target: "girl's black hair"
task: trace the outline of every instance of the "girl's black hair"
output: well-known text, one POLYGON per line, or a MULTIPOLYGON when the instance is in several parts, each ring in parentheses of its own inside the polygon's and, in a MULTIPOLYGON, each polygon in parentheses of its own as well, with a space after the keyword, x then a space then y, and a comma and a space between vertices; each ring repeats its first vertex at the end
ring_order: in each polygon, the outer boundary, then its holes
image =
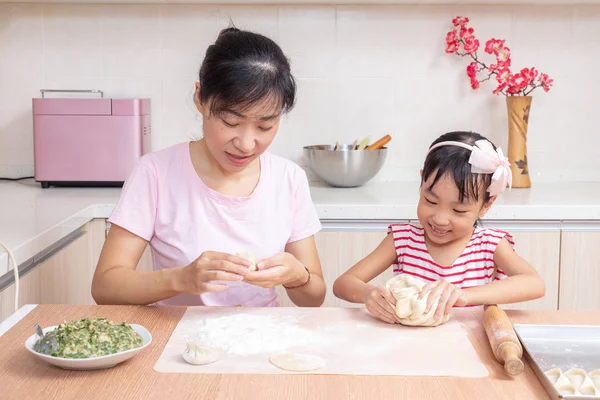
MULTIPOLYGON (((449 145, 447 146, 441 146, 429 152, 425 160, 422 174, 421 185, 435 173, 434 179, 429 188, 430 189, 437 183, 440 178, 446 176, 453 179, 459 191, 459 201, 466 199, 476 202, 483 196, 484 204, 490 199, 490 195, 487 189, 491 183, 492 174, 480 174, 471 172, 471 166, 468 162, 472 151, 458 146, 449 145)), ((449 132, 441 136, 432 143, 430 147, 438 143, 448 141, 455 141, 473 145, 479 140, 488 140, 483 136, 475 132, 459 131, 449 132)), ((493 149, 497 147, 492 143, 493 149)))
POLYGON ((217 114, 226 111, 234 111, 241 113, 264 100, 272 99, 276 101, 278 109, 270 110, 264 112, 284 113, 290 111, 294 106, 296 90, 296 84, 291 72, 289 61, 280 48, 274 41, 262 35, 231 27, 221 31, 215 43, 209 46, 199 72, 200 93, 199 97, 200 102, 209 104, 210 113, 217 114))

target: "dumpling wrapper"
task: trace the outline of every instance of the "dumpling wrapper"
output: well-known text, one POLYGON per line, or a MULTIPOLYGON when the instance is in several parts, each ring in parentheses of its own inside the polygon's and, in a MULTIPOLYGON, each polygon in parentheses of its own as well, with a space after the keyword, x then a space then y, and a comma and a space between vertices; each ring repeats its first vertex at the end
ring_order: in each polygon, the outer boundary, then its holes
POLYGON ((296 371, 303 372, 316 370, 325 367, 326 363, 324 359, 316 356, 305 354, 283 353, 278 353, 270 357, 269 360, 272 364, 281 369, 289 371, 296 371))

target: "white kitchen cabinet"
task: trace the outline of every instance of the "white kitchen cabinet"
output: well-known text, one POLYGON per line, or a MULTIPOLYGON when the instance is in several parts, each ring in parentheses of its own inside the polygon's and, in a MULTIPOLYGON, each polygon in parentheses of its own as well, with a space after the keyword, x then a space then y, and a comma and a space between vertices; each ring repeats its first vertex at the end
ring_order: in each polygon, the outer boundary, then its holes
POLYGON ((562 233, 559 310, 600 310, 600 292, 598 288, 600 283, 600 226, 593 227, 582 224, 565 226, 562 233))
MULTIPOLYGON (((91 294, 91 284, 101 247, 104 242, 105 228, 104 219, 94 219, 81 228, 83 234, 58 251, 49 258, 35 266, 19 279, 19 306, 26 304, 81 304, 86 305, 95 304, 91 294)), ((0 292, 0 320, 4 319, 14 312, 14 293, 15 287, 14 283, 0 292)))

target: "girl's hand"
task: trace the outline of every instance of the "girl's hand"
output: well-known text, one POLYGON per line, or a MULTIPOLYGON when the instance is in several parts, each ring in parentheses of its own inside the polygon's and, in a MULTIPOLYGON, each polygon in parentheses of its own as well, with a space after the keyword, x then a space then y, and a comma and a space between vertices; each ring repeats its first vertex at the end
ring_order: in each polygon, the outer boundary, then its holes
POLYGON ((244 277, 249 272, 250 262, 240 257, 224 253, 208 251, 201 254, 199 258, 184 268, 181 278, 181 285, 183 292, 195 294, 201 294, 207 292, 220 292, 227 288, 227 285, 221 284, 213 284, 208 282, 215 281, 241 281, 244 277))
POLYGON ((451 310, 454 305, 460 306, 464 306, 468 304, 468 299, 465 292, 456 286, 444 280, 440 280, 429 283, 424 286, 419 295, 419 299, 421 299, 429 292, 425 313, 428 313, 436 299, 439 299, 437 308, 434 314, 434 318, 439 318, 443 315, 449 315, 451 310))
POLYGON ((251 271, 246 274, 244 278, 245 282, 266 288, 271 288, 279 285, 292 286, 296 286, 305 283, 308 278, 308 274, 303 264, 298 261, 291 253, 283 252, 271 257, 260 261, 256 264, 258 271, 251 271))
POLYGON ((387 323, 392 324, 396 323, 398 321, 398 317, 396 316, 394 308, 396 304, 396 300, 388 289, 384 287, 369 287, 363 295, 363 301, 370 314, 379 319, 387 323))

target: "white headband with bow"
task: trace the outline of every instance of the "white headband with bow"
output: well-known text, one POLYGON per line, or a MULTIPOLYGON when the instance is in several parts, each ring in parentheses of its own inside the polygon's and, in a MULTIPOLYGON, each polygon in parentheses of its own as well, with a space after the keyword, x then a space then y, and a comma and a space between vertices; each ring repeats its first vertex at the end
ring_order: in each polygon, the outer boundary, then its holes
POLYGON ((510 169, 510 164, 500 148, 494 149, 492 144, 487 140, 477 140, 474 146, 465 143, 454 141, 448 141, 437 143, 430 148, 429 152, 438 147, 450 145, 464 148, 471 151, 471 155, 469 159, 471 166, 471 172, 478 173, 492 174, 492 180, 490 185, 487 190, 492 197, 503 192, 507 185, 510 187, 512 186, 512 173, 510 169))

